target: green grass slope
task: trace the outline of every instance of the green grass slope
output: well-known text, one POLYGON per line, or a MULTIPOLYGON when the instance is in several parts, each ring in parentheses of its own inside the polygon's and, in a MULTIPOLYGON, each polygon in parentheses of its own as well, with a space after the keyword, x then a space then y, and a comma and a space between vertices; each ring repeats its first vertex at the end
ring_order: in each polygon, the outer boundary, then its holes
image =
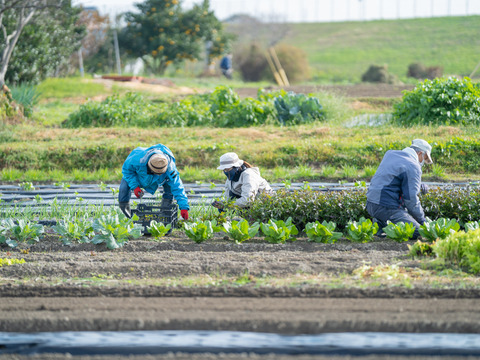
POLYGON ((480 60, 480 16, 469 16, 467 17, 455 17, 359 22, 290 24, 290 30, 283 42, 299 47, 306 52, 312 70, 313 80, 344 82, 357 82, 361 80, 361 75, 373 64, 380 65, 387 64, 390 72, 396 75, 402 80, 407 80, 406 75, 409 64, 418 62, 428 66, 443 66, 445 75, 455 75, 468 76, 480 60))

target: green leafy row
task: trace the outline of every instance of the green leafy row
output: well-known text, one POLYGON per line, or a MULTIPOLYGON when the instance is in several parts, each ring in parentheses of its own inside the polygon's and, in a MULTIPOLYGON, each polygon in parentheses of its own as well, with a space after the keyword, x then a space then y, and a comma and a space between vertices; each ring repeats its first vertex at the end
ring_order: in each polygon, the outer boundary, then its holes
MULTIPOLYGON (((66 245, 72 244, 73 242, 80 243, 106 244, 107 248, 114 249, 124 246, 129 239, 134 238, 139 238, 142 234, 142 229, 140 225, 134 223, 135 217, 131 219, 128 218, 120 212, 115 211, 111 214, 104 214, 92 220, 80 216, 67 220, 62 220, 51 228, 59 235, 59 239, 66 245)), ((20 243, 27 243, 32 244, 37 242, 45 235, 45 227, 25 219, 20 219, 16 222, 11 219, 5 219, 0 221, 0 244, 6 244, 11 247, 16 247, 20 243)))
POLYGON ((79 110, 69 115, 68 119, 63 123, 63 127, 70 128, 86 127, 137 126, 148 127, 169 126, 202 126, 225 127, 244 127, 265 124, 292 125, 325 120, 325 114, 323 108, 318 99, 301 94, 288 93, 282 90, 267 94, 260 90, 257 99, 249 98, 242 99, 231 88, 224 86, 219 86, 211 93, 203 95, 193 95, 173 103, 166 103, 152 104, 140 95, 129 93, 123 99, 116 95, 111 96, 99 103, 92 100, 81 106, 79 110))
MULTIPOLYGON (((260 196, 252 203, 250 207, 242 211, 242 216, 252 222, 265 222, 271 219, 286 219, 292 216, 293 222, 302 229, 309 222, 321 221, 335 222, 339 228, 344 228, 350 221, 362 218, 370 218, 365 208, 366 200, 366 188, 358 188, 353 190, 337 191, 318 191, 318 189, 310 189, 290 191, 286 189, 280 189, 275 196, 264 195, 260 196)), ((419 196, 426 215, 431 219, 456 219, 460 226, 472 221, 478 220, 480 212, 480 187, 456 187, 454 188, 432 188, 427 194, 419 196)))

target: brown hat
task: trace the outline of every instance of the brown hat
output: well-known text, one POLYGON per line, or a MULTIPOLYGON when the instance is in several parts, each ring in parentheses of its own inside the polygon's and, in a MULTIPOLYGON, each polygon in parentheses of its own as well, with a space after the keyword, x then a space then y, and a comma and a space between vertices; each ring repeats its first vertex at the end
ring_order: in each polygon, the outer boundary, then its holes
POLYGON ((156 174, 162 174, 166 172, 168 164, 168 160, 165 155, 161 154, 153 154, 150 158, 148 162, 148 165, 152 172, 156 174))

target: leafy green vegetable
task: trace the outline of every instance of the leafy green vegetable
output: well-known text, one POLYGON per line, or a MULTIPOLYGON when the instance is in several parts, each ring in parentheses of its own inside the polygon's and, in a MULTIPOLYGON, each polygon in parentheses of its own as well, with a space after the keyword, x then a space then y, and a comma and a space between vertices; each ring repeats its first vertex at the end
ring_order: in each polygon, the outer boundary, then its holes
POLYGON ((340 232, 334 232, 337 226, 334 222, 330 222, 324 221, 321 223, 318 221, 311 223, 307 223, 305 227, 305 231, 310 241, 321 243, 326 243, 333 244, 344 235, 340 232))
POLYGON ((197 243, 201 243, 207 240, 212 238, 215 231, 216 232, 223 231, 223 228, 217 226, 217 222, 214 220, 208 220, 201 222, 184 222, 184 228, 185 234, 191 239, 197 243))
POLYGON ((452 232, 445 238, 436 240, 432 246, 434 252, 438 258, 444 261, 446 265, 458 266, 466 270, 475 274, 480 273, 480 229, 477 229, 466 232, 462 231, 456 232, 452 232))
POLYGON ((85 218, 77 218, 71 221, 65 220, 60 221, 57 225, 52 226, 53 230, 60 235, 60 239, 64 245, 70 245, 73 241, 81 243, 89 243, 91 239, 94 234, 93 229, 91 222, 85 218))
POLYGON ((241 243, 256 236, 260 228, 260 224, 255 223, 250 226, 247 220, 244 219, 240 221, 235 221, 227 222, 223 224, 224 230, 237 244, 241 243))
POLYGON ((160 222, 160 223, 154 220, 150 221, 150 226, 147 227, 148 232, 157 240, 162 237, 169 233, 171 229, 171 224, 167 224, 167 226, 160 222))
POLYGON ((438 238, 444 239, 450 234, 459 231, 460 227, 459 223, 454 219, 450 219, 440 218, 435 221, 433 221, 427 218, 424 224, 420 226, 419 232, 422 237, 431 242, 435 241, 438 238))
POLYGON ((415 230, 415 226, 410 223, 402 223, 404 222, 394 223, 388 221, 387 226, 382 229, 389 238, 398 242, 405 242, 412 238, 415 230))
POLYGON ((412 245, 407 244, 409 251, 408 255, 413 257, 413 258, 421 256, 429 256, 433 255, 433 244, 423 242, 419 240, 417 242, 412 245))
POLYGON ((28 220, 24 219, 19 219, 17 224, 11 219, 7 220, 3 220, 0 225, 0 244, 5 243, 11 247, 15 247, 18 246, 18 242, 26 242, 31 243, 38 242, 40 237, 44 234, 44 225, 34 224, 28 220))
POLYGON ((263 223, 260 225, 262 233, 264 234, 267 241, 271 243, 284 243, 288 240, 293 241, 297 240, 292 236, 298 234, 298 230, 294 224, 292 224, 292 219, 290 216, 286 221, 270 219, 267 224, 263 223))
POLYGON ((353 242, 365 243, 373 240, 374 235, 378 232, 378 223, 373 223, 371 219, 366 219, 362 217, 358 221, 350 221, 347 225, 347 233, 346 237, 353 242))
POLYGON ((96 244, 105 243, 109 249, 115 249, 123 246, 127 242, 129 238, 136 238, 140 237, 142 233, 142 229, 141 225, 133 224, 134 218, 130 219, 121 213, 117 213, 110 215, 103 215, 93 221, 93 228, 96 235, 92 238, 92 243, 96 244))
POLYGON ((288 94, 277 96, 274 100, 274 105, 277 112, 280 123, 284 125, 299 124, 307 123, 326 119, 322 106, 317 98, 313 97, 308 97, 303 94, 296 94, 292 92, 286 93, 288 94))
POLYGON ((9 258, 0 258, 0 267, 5 266, 9 266, 19 264, 24 264, 25 262, 26 261, 22 258, 23 259, 9 258))

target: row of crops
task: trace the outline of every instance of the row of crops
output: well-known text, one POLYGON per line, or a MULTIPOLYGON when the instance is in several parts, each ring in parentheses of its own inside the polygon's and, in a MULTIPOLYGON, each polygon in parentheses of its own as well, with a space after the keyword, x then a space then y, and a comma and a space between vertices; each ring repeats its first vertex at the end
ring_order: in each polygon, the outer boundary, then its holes
MULTIPOLYGON (((142 226, 136 223, 136 214, 130 219, 112 208, 109 214, 101 215, 93 220, 84 216, 61 220, 56 225, 49 227, 23 219, 16 221, 7 218, 0 221, 0 243, 15 249, 20 243, 36 243, 46 236, 57 239, 65 245, 78 244, 103 244, 109 249, 116 249, 122 247, 130 240, 142 237, 142 226)), ((478 221, 471 221, 464 224, 465 231, 460 231, 460 224, 454 219, 441 218, 436 220, 428 219, 420 228, 420 234, 425 242, 419 241, 412 245, 408 245, 410 250, 409 254, 414 257, 435 255, 438 259, 476 274, 480 272, 480 226, 478 221)), ((201 220, 184 222, 178 230, 196 243, 202 243, 213 238, 216 233, 226 234, 229 239, 237 244, 241 244, 248 240, 263 237, 265 241, 274 244, 281 244, 296 241, 299 230, 290 217, 286 221, 271 219, 265 223, 249 223, 246 219, 230 220, 223 218, 221 223, 217 220, 201 220)), ((378 225, 369 219, 362 218, 357 221, 349 221, 343 232, 337 230, 337 223, 324 221, 322 223, 318 221, 307 223, 303 231, 310 242, 333 244, 341 238, 357 243, 364 243, 373 241, 378 230, 378 225)), ((401 243, 410 240, 415 229, 412 225, 401 223, 389 223, 383 230, 388 238, 401 243)), ((147 228, 152 240, 159 240, 172 231, 172 224, 165 224, 152 220, 147 228)))
MULTIPOLYGON (((316 97, 281 90, 270 92, 259 90, 257 99, 249 98, 242 99, 230 87, 219 86, 212 93, 189 96, 173 103, 167 102, 153 103, 138 94, 129 93, 121 99, 118 95, 110 96, 102 102, 91 101, 81 106, 78 111, 71 114, 63 124, 66 128, 93 127, 132 126, 146 127, 171 126, 177 127, 182 126, 241 127, 269 124, 278 125, 295 125, 328 120, 327 112, 316 97)), ((411 92, 406 92, 401 102, 395 105, 391 121, 403 126, 409 126, 421 124, 450 125, 478 125, 480 121, 480 84, 472 82, 469 78, 459 79, 451 77, 424 81, 420 83, 411 92)))

